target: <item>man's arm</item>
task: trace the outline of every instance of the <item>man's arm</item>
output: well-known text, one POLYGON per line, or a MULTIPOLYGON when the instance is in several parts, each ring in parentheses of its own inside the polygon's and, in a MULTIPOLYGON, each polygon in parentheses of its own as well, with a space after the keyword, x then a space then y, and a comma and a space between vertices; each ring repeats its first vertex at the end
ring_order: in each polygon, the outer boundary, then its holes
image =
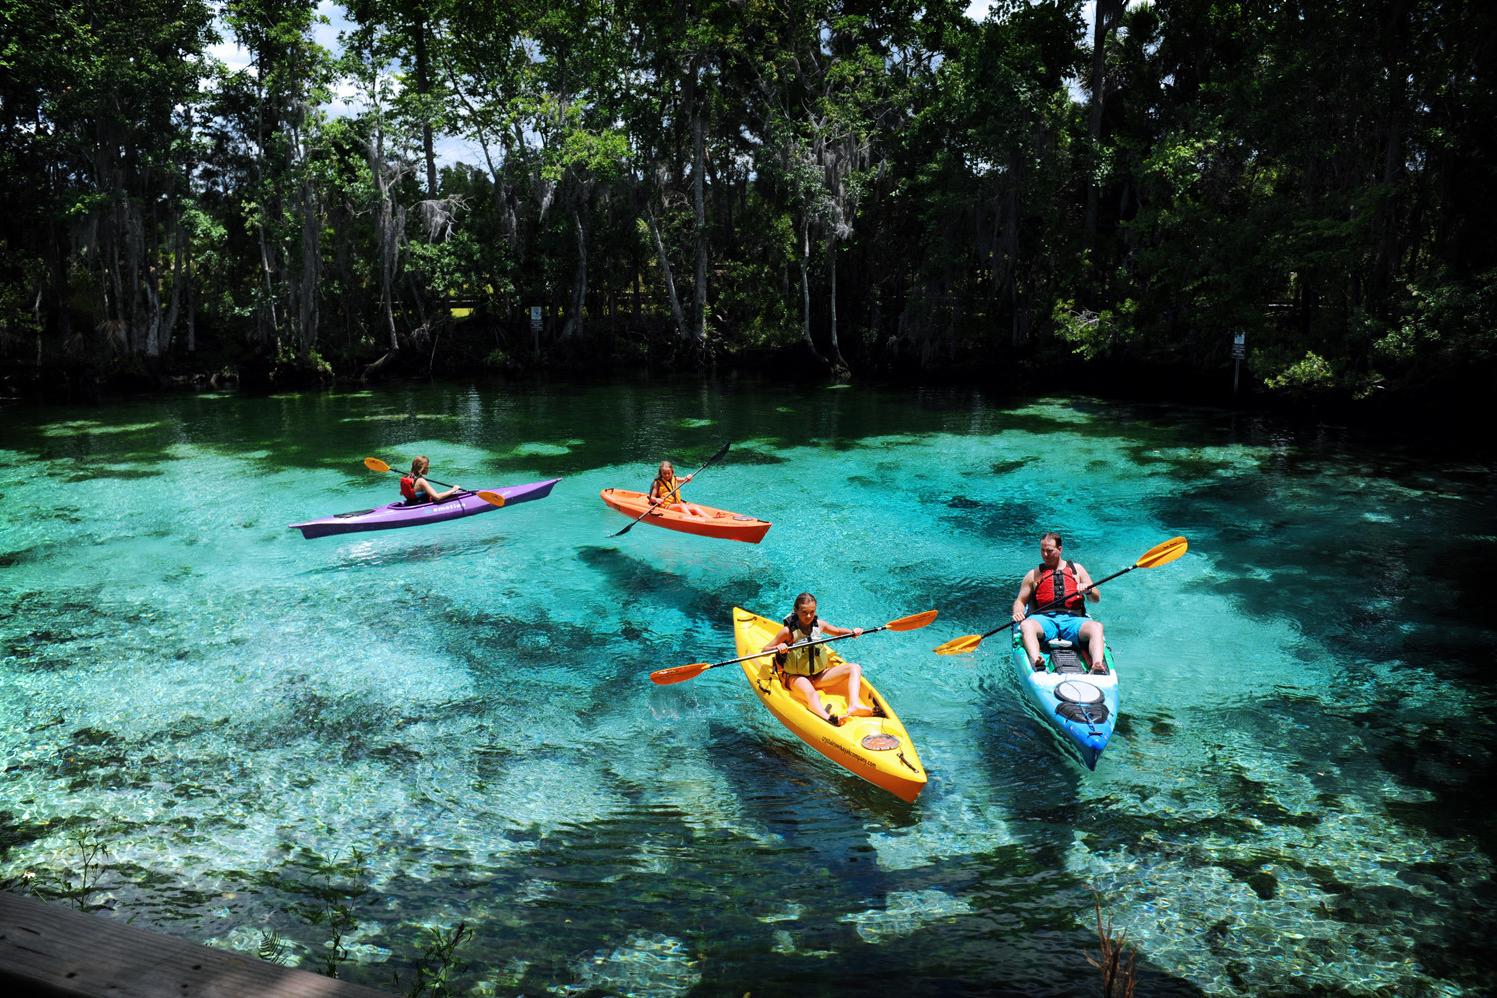
POLYGON ((1086 589, 1085 596, 1089 601, 1096 602, 1100 601, 1100 592, 1099 588, 1093 586, 1092 580, 1083 566, 1076 564, 1075 567, 1078 583, 1081 587, 1086 589))
POLYGON ((1019 621, 1024 619, 1028 602, 1033 594, 1034 584, 1034 572, 1032 568, 1025 576, 1021 583, 1020 589, 1012 607, 1012 620, 1019 621))

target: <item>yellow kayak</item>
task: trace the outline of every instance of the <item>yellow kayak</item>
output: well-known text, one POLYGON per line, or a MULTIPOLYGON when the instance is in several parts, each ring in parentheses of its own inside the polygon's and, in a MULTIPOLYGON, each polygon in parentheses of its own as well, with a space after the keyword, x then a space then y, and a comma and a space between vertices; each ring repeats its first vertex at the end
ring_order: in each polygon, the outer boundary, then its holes
MULTIPOLYGON (((927 776, 910 737, 890 705, 863 674, 862 699, 874 708, 874 716, 846 718, 840 726, 833 726, 816 715, 775 677, 772 654, 740 663, 752 689, 772 714, 806 744, 856 775, 911 803, 926 786, 927 776)), ((770 642, 782 626, 780 622, 734 608, 734 633, 738 656, 753 654, 770 642)), ((839 717, 846 708, 846 687, 821 690, 822 702, 839 717)), ((830 648, 832 665, 843 660, 830 648)))

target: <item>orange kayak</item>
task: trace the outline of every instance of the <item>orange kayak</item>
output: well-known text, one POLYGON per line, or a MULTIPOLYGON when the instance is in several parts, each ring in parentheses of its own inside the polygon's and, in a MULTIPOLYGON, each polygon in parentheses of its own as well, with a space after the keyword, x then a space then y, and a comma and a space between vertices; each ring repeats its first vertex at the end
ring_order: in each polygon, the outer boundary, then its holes
MULTIPOLYGON (((753 543, 759 543, 770 528, 771 523, 755 518, 689 502, 656 507, 640 522, 695 535, 753 543), (693 515, 688 509, 700 510, 701 516, 693 515)), ((649 507, 647 494, 619 489, 605 489, 599 494, 607 505, 632 519, 641 516, 649 507)))

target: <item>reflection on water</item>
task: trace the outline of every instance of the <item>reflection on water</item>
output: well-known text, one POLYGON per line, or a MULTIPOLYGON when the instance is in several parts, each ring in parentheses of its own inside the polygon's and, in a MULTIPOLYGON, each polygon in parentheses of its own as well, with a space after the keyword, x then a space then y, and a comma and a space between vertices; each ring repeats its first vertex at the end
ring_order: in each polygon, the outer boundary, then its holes
POLYGON ((351 913, 347 978, 378 986, 410 977, 430 926, 470 925, 463 985, 526 994, 816 993, 902 981, 913 992, 1071 994, 1093 989, 1092 891, 1141 952, 1139 994, 1456 993, 1488 987, 1480 934, 1497 906, 1489 809, 1494 682, 1479 655, 1494 639, 1492 465, 1214 412, 1052 399, 1005 407, 969 392, 848 390, 781 396, 755 385, 580 387, 194 397, 89 410, 8 411, 0 434, 0 599, 0 879, 68 874, 83 832, 110 848, 98 899, 165 931, 252 952, 274 931, 294 962, 320 967, 328 934, 309 915, 338 903, 351 913), (755 704, 736 668, 657 688, 652 668, 732 657, 731 606, 779 615, 807 588, 834 623, 867 626, 936 606, 934 626, 846 643, 905 720, 932 778, 910 807, 813 755, 755 704), (1099 606, 1124 677, 1119 731, 1095 774, 1069 759, 1016 697, 1001 639, 965 659, 930 655, 936 643, 1000 623, 1045 528, 1064 531, 1067 553, 1100 578, 1175 533, 1191 538, 1186 559, 1110 583, 1099 606), (394 478, 363 471, 365 455, 400 464, 426 452, 438 476, 467 484, 564 478, 550 499, 443 526, 305 541, 285 523, 394 498, 394 478), (762 545, 725 544, 645 527, 611 539, 624 520, 596 499, 601 487, 644 488, 661 458, 694 468, 727 439, 734 449, 689 487, 700 501, 773 521, 762 545))

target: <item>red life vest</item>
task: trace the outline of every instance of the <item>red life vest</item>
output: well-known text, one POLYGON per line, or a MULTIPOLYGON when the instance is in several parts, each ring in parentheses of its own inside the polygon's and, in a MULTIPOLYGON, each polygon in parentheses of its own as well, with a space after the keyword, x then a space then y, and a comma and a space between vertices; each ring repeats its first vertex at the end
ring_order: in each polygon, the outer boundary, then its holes
POLYGON ((1036 570, 1036 583, 1031 603, 1033 612, 1065 613, 1075 616, 1086 616, 1085 599, 1080 593, 1080 587, 1073 562, 1067 560, 1058 568, 1052 571, 1042 564, 1036 570))
POLYGON ((407 504, 415 504, 422 501, 418 499, 415 489, 415 479, 411 476, 404 476, 400 478, 400 491, 402 496, 407 504))

